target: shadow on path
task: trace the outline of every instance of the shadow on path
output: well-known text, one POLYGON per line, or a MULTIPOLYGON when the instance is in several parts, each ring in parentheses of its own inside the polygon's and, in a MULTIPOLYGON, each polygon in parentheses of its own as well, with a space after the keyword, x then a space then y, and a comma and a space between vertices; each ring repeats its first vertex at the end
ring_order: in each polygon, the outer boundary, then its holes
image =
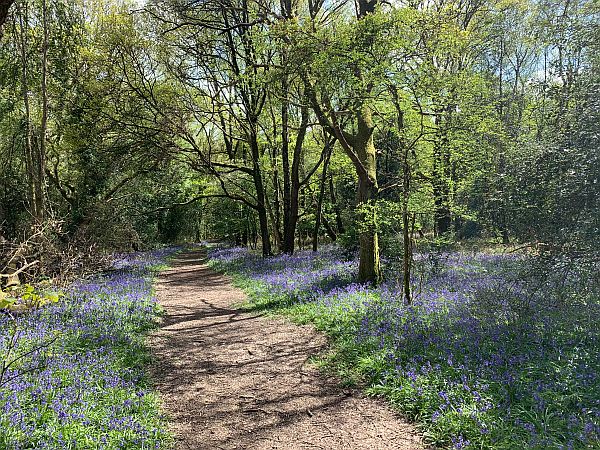
POLYGON ((358 392, 340 389, 335 380, 323 377, 307 362, 310 357, 324 350, 326 343, 324 338, 311 327, 293 325, 281 319, 266 318, 259 314, 246 312, 234 307, 245 299, 244 293, 231 285, 230 279, 207 268, 205 252, 197 250, 179 256, 160 277, 156 285, 158 298, 166 311, 160 328, 148 341, 155 359, 150 371, 162 400, 163 409, 169 418, 178 449, 423 449, 417 432, 380 401, 361 397, 358 392))

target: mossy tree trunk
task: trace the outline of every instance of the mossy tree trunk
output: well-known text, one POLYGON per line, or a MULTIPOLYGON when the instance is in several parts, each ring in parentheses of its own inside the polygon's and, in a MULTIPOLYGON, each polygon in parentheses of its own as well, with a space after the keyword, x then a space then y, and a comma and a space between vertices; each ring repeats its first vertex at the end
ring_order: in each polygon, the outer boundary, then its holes
POLYGON ((376 151, 373 140, 374 127, 372 117, 372 111, 367 105, 363 105, 362 109, 357 115, 358 131, 352 142, 354 151, 360 160, 362 167, 357 172, 358 179, 357 200, 357 205, 359 209, 359 281, 376 284, 381 281, 381 273, 377 227, 377 215, 375 204, 378 194, 378 188, 376 168, 376 151))

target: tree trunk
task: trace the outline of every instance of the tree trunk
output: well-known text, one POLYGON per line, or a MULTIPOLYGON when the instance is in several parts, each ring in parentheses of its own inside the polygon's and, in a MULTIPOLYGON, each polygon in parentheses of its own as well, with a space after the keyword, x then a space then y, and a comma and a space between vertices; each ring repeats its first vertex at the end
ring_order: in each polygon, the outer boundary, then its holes
POLYGON ((357 202, 359 210, 359 282, 364 283, 378 284, 382 277, 380 263, 375 203, 378 193, 378 187, 376 173, 376 151, 373 140, 373 132, 374 128, 371 109, 364 104, 362 109, 358 115, 358 132, 353 143, 353 148, 365 171, 357 170, 358 180, 357 202))
MULTIPOLYGON (((345 232, 345 228, 342 219, 340 206, 337 200, 333 179, 333 176, 329 176, 329 181, 330 199, 334 210, 336 223, 337 233, 343 234, 345 232)), ((336 241, 335 237, 333 240, 336 241)))
POLYGON ((0 39, 2 38, 3 34, 3 33, 2 29, 8 15, 9 9, 12 4, 15 0, 0 0, 0 39))
POLYGON ((40 140, 36 157, 36 194, 35 198, 36 202, 34 210, 35 217, 38 222, 42 222, 44 217, 45 207, 45 176, 46 154, 47 125, 48 119, 48 102, 47 79, 47 70, 48 60, 47 56, 48 50, 48 34, 47 1, 43 0, 42 5, 43 36, 42 53, 41 89, 42 99, 42 113, 40 135, 40 140))
POLYGON ((29 85, 27 65, 27 29, 29 20, 28 13, 28 3, 24 1, 19 13, 20 49, 21 63, 21 77, 22 91, 25 113, 25 162, 29 185, 32 217, 39 223, 43 221, 45 202, 45 169, 46 141, 48 114, 47 71, 48 33, 47 8, 46 0, 42 4, 42 19, 43 31, 42 54, 41 86, 42 104, 42 115, 39 139, 35 139, 34 130, 31 121, 31 108, 29 98, 29 85))
POLYGON ((409 305, 412 301, 410 278, 411 278, 411 261, 412 257, 411 252, 411 235, 409 227, 409 219, 407 205, 406 202, 403 206, 402 218, 403 224, 403 294, 405 303, 409 305))
POLYGON ((271 220, 273 225, 275 245, 280 251, 282 244, 281 221, 281 204, 279 188, 280 187, 279 174, 277 167, 277 155, 276 150, 274 150, 272 159, 273 171, 273 203, 272 212, 270 207, 269 212, 272 216, 271 220))
MULTIPOLYGON (((294 236, 289 237, 290 228, 292 195, 289 156, 289 88, 287 76, 285 74, 282 80, 282 108, 281 112, 282 126, 281 136, 282 138, 282 159, 283 181, 283 237, 281 249, 282 253, 292 254, 294 250, 294 236)), ((282 56, 282 60, 285 61, 285 56, 282 56)))
POLYGON ((33 138, 33 129, 31 123, 31 114, 29 98, 29 89, 27 65, 27 48, 28 42, 27 38, 28 14, 28 3, 25 1, 19 10, 19 20, 21 68, 21 84, 23 100, 25 112, 25 163, 27 175, 29 183, 30 203, 32 212, 35 212, 36 199, 35 201, 36 191, 35 185, 36 173, 34 161, 33 138))
MULTIPOLYGON (((294 244, 299 212, 300 174, 300 165, 304 140, 308 126, 309 116, 308 107, 304 106, 301 109, 301 122, 296 139, 293 153, 292 166, 290 171, 288 159, 287 172, 284 165, 284 170, 289 176, 289 187, 288 200, 284 202, 284 207, 288 214, 284 213, 284 233, 282 251, 288 254, 293 254, 294 250, 294 244)), ((287 154, 287 145, 283 152, 287 154)), ((284 196, 286 195, 284 186, 284 196)))
POLYGON ((323 163, 323 167, 319 187, 319 192, 317 200, 317 205, 315 215, 315 225, 313 230, 312 243, 312 249, 315 253, 318 249, 318 238, 320 226, 321 224, 322 208, 325 192, 327 175, 327 172, 331 155, 332 146, 334 141, 333 140, 325 142, 326 150, 325 157, 323 163))
POLYGON ((329 222, 325 216, 322 216, 322 220, 324 228, 327 234, 334 243, 337 239, 337 235, 331 224, 329 222))
MULTIPOLYGON (((410 166, 408 158, 409 154, 409 150, 403 138, 401 141, 404 148, 403 155, 403 182, 402 203, 403 249, 403 293, 405 304, 412 304, 411 280, 412 262, 412 232, 410 228, 409 212, 408 208, 409 204, 411 184, 411 177, 410 166)), ((403 118, 400 113, 398 122, 403 125, 403 118)), ((414 226, 414 218, 413 223, 414 226)))
POLYGON ((441 236, 449 232, 451 228, 450 197, 449 174, 450 154, 447 134, 444 128, 446 126, 442 117, 442 112, 436 115, 435 122, 438 129, 436 138, 433 149, 433 183, 434 205, 434 212, 435 232, 437 236, 441 236))
POLYGON ((357 124, 357 134, 345 133, 338 124, 334 112, 331 121, 327 118, 318 100, 315 92, 307 76, 303 74, 303 80, 307 90, 307 94, 319 121, 338 141, 347 155, 351 160, 356 170, 358 181, 357 199, 358 219, 360 229, 359 236, 360 259, 359 264, 359 282, 376 284, 381 281, 381 275, 375 206, 378 190, 376 171, 376 151, 373 140, 374 125, 371 110, 365 100, 360 109, 356 114, 357 124))
POLYGON ((249 138, 253 164, 253 169, 252 174, 256 192, 257 208, 256 208, 259 220, 260 236, 262 243, 262 252, 263 256, 272 256, 270 236, 268 225, 266 198, 260 163, 260 152, 258 144, 257 127, 257 123, 250 123, 250 134, 249 138))
POLYGON ((259 221, 261 244, 262 242, 262 255, 266 257, 272 255, 270 236, 268 225, 267 213, 264 201, 264 191, 262 187, 262 178, 259 172, 255 171, 254 180, 257 187, 257 199, 259 203, 257 210, 259 221), (260 184, 261 188, 258 187, 260 184))
POLYGON ((409 161, 409 152, 410 150, 405 138, 404 119, 404 114, 397 93, 397 89, 394 85, 392 88, 392 93, 397 114, 397 123, 399 138, 399 146, 402 151, 402 169, 403 173, 402 194, 402 217, 403 239, 403 294, 405 303, 409 305, 412 301, 411 284, 412 256, 412 231, 410 230, 409 209, 409 205, 411 186, 411 169, 409 161))
MULTIPOLYGON (((499 152, 499 157, 498 172, 500 173, 499 182, 499 189, 502 200, 498 213, 500 217, 499 223, 499 227, 504 245, 509 245, 510 241, 506 221, 506 210, 504 178, 506 167, 504 156, 505 149, 501 142, 499 152)), ((503 75, 504 53, 504 40, 501 40, 500 45, 499 78, 499 94, 498 111, 500 119, 503 123, 507 123, 507 117, 505 117, 504 106, 504 100, 503 87, 504 79, 503 75)), ((513 98, 515 97, 516 85, 518 81, 518 74, 515 74, 515 84, 513 90, 513 98)))
POLYGON ((508 201, 506 193, 506 187, 504 181, 505 179, 504 175, 506 171, 506 164, 504 152, 504 149, 501 149, 499 157, 499 173, 501 174, 499 184, 499 192, 501 200, 499 204, 497 213, 498 215, 498 222, 497 226, 500 231, 503 245, 510 245, 510 240, 508 228, 508 216, 507 212, 508 208, 508 201))
MULTIPOLYGON (((268 200, 265 192, 265 203, 268 217, 272 225, 273 233, 273 237, 274 243, 276 248, 281 249, 282 243, 282 236, 279 229, 278 224, 279 220, 278 207, 278 201, 274 200, 272 208, 271 204, 268 200)), ((277 199, 277 192, 275 187, 275 196, 277 199)))
POLYGON ((373 186, 371 182, 359 179, 358 197, 359 203, 359 207, 366 207, 367 211, 360 212, 359 217, 361 230, 359 234, 359 269, 358 280, 362 283, 378 284, 381 280, 381 273, 379 256, 378 235, 372 223, 376 219, 374 209, 373 200, 375 200, 377 192, 377 187, 373 186))

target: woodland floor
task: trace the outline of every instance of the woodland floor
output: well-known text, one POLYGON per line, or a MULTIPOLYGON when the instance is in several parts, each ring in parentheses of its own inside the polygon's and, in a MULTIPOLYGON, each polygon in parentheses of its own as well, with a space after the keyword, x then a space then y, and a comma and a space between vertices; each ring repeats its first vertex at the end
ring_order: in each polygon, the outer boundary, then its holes
POLYGON ((309 326, 298 326, 283 320, 243 311, 237 307, 246 297, 242 291, 232 286, 230 279, 207 268, 205 253, 199 250, 179 255, 170 269, 162 273, 157 283, 157 296, 166 312, 161 326, 148 340, 154 357, 151 374, 162 400, 162 411, 168 416, 177 449, 389 449, 416 450, 424 447, 417 431, 382 402, 362 396, 359 391, 340 388, 336 379, 323 376, 308 360, 326 348, 326 339, 309 326))

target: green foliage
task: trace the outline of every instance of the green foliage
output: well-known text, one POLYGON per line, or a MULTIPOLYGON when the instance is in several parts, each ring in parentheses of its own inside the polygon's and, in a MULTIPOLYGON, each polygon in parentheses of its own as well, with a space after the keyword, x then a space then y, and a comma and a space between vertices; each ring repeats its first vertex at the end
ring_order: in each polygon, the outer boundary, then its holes
POLYGON ((21 312, 42 307, 44 305, 57 303, 63 295, 61 292, 52 291, 45 288, 38 288, 30 284, 23 284, 12 286, 4 291, 0 290, 0 309, 5 309, 11 312, 21 312))

